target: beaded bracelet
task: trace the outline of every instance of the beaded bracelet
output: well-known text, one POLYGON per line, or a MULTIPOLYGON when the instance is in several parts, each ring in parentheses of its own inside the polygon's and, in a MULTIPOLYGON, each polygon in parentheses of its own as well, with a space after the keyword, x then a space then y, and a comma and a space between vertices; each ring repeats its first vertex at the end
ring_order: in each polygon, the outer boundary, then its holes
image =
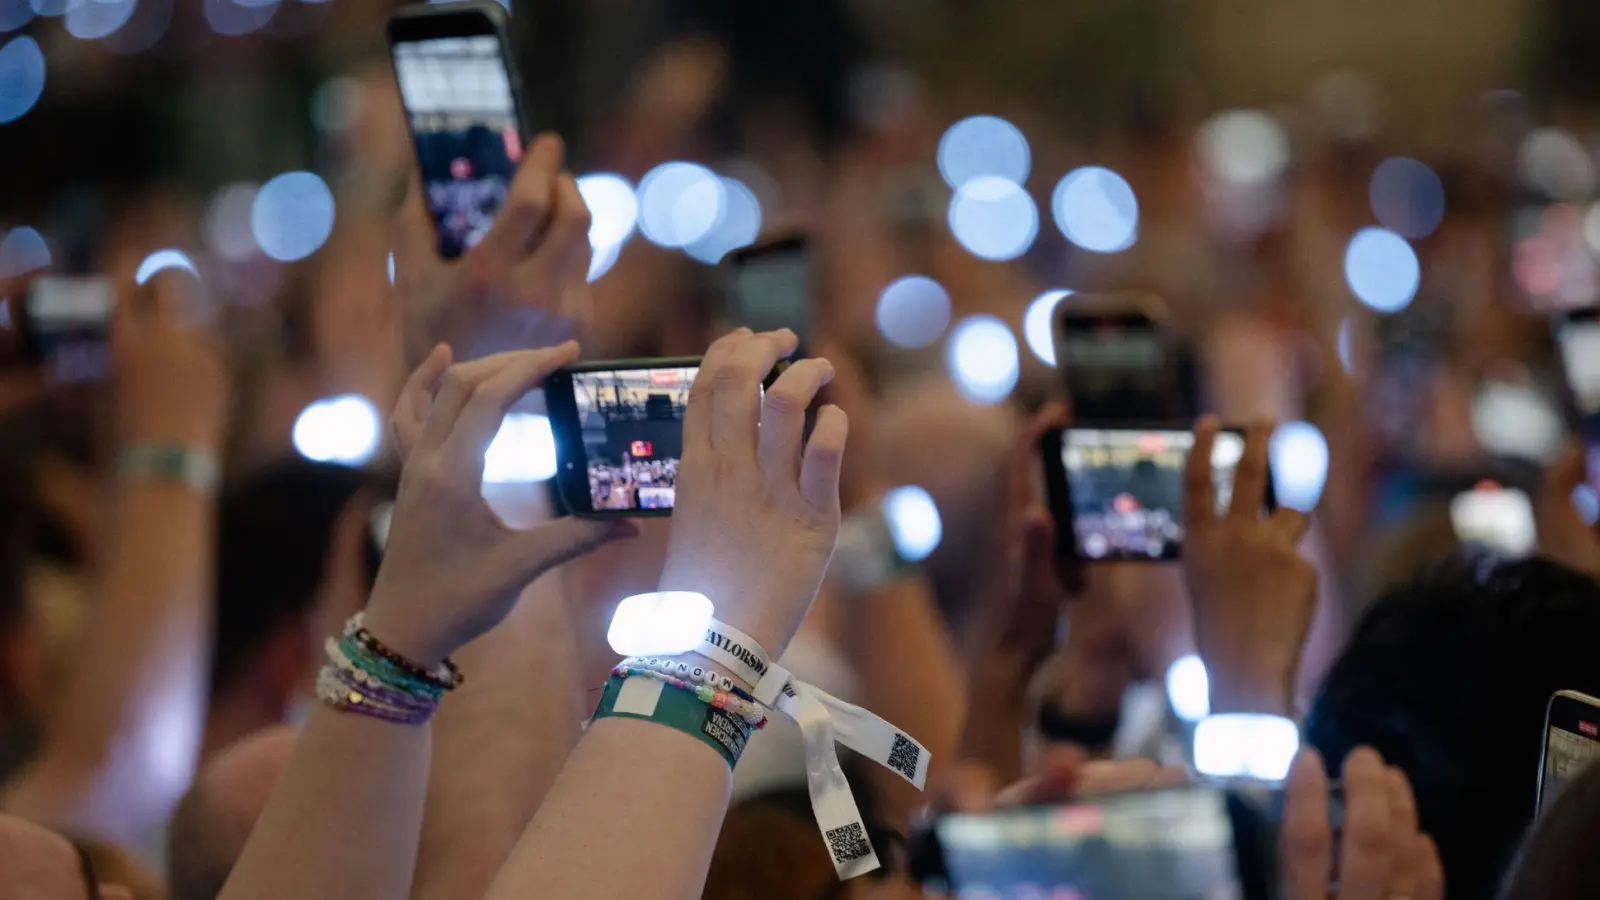
POLYGON ((324 667, 319 675, 316 690, 318 699, 332 708, 364 715, 398 724, 413 725, 422 724, 430 718, 436 706, 431 704, 405 705, 390 702, 364 690, 355 688, 339 676, 342 670, 331 664, 324 667))
POLYGON ((329 661, 340 668, 358 674, 356 680, 401 691, 436 704, 445 690, 390 663, 386 659, 372 655, 361 645, 349 638, 336 642, 330 638, 324 643, 329 661))
POLYGON ((619 665, 611 671, 613 675, 625 678, 632 677, 650 678, 691 694, 708 705, 740 717, 755 730, 760 730, 767 722, 764 708, 758 704, 704 683, 693 683, 653 669, 624 665, 619 665))
POLYGON ((344 627, 344 636, 358 644, 372 654, 385 660, 397 668, 444 690, 450 690, 460 686, 464 679, 460 670, 454 662, 447 658, 431 670, 422 667, 389 648, 370 633, 364 626, 364 611, 358 612, 347 621, 344 627))
POLYGON ((693 683, 701 682, 753 702, 755 698, 748 692, 740 688, 729 678, 707 667, 696 666, 670 658, 658 657, 628 657, 618 664, 649 669, 693 683))

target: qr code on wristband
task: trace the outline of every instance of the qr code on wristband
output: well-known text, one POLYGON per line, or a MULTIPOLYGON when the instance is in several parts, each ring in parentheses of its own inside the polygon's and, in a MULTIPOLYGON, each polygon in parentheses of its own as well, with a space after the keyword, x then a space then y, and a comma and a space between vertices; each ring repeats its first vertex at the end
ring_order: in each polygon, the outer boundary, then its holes
POLYGON ((867 839, 861 823, 854 822, 825 832, 831 855, 839 863, 851 861, 865 857, 873 852, 867 839))
POLYGON ((888 759, 887 766, 891 769, 903 775, 907 780, 915 781, 918 765, 920 761, 921 749, 918 745, 902 734, 896 733, 888 759))

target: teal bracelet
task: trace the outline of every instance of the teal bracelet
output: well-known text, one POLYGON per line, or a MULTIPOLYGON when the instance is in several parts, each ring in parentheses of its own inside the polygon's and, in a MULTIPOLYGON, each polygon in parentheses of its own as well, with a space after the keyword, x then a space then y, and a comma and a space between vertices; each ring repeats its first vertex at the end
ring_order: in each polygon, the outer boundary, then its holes
POLYGON ((706 703, 688 691, 672 689, 660 681, 643 678, 630 679, 613 674, 607 681, 603 695, 591 721, 614 717, 628 718, 653 722, 687 734, 717 751, 732 769, 736 766, 750 736, 751 726, 740 717, 706 703), (624 685, 631 682, 639 687, 629 689, 638 693, 638 697, 623 697, 624 685), (619 699, 624 701, 622 710, 617 709, 619 699))
POLYGON ((117 456, 117 474, 127 481, 163 481, 179 483, 198 493, 209 495, 215 491, 220 481, 220 465, 214 454, 181 445, 159 444, 135 444, 123 448, 117 456))

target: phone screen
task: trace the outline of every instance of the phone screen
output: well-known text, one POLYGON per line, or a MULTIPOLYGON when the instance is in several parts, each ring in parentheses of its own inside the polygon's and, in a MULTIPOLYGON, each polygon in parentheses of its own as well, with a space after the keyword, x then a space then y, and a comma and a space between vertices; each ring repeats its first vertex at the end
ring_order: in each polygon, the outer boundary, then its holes
POLYGON ((788 327, 798 335, 803 346, 807 343, 811 314, 811 261, 806 245, 799 240, 774 247, 754 249, 736 254, 732 259, 729 284, 730 302, 729 316, 733 324, 748 327, 758 332, 788 327))
POLYGON ((1559 694, 1552 698, 1547 718, 1546 735, 1539 789, 1538 808, 1544 809, 1600 755, 1600 708, 1566 694, 1559 694))
POLYGON ((494 34, 469 35, 398 40, 392 45, 395 67, 418 158, 426 203, 437 234, 439 255, 453 259, 477 244, 485 236, 505 198, 524 144, 511 80, 500 37, 494 34))
POLYGON ((78 382, 99 379, 108 374, 110 366, 109 322, 114 302, 114 290, 110 278, 102 275, 80 276, 47 276, 34 278, 26 302, 27 336, 45 373, 57 381, 78 382))
MULTIPOLYGON (((1065 429, 1060 444, 1060 455, 1077 554, 1087 559, 1175 559, 1180 556, 1184 530, 1184 471, 1195 436, 1183 430, 1091 429, 1065 429)), ((1231 501, 1235 470, 1245 448, 1242 435, 1227 430, 1217 435, 1212 450, 1214 487, 1219 512, 1231 501)))
POLYGON ((1130 794, 1067 806, 1027 808, 985 815, 950 815, 938 820, 937 833, 951 892, 965 900, 1014 900, 1053 897, 1101 900, 1238 900, 1243 897, 1232 827, 1224 794, 1206 788, 1130 794))
POLYGON ((1458 541, 1483 546, 1500 555, 1515 558, 1525 557, 1534 551, 1536 543, 1536 529, 1533 506, 1528 495, 1520 489, 1504 487, 1493 481, 1484 481, 1472 489, 1457 494, 1451 501, 1450 510, 1453 529, 1458 541))
POLYGON ((563 460, 563 465, 581 469, 586 474, 589 506, 594 511, 670 510, 674 506, 677 469, 682 452, 682 425, 690 389, 698 367, 669 367, 570 372, 571 391, 581 441, 562 443, 579 451, 582 460, 563 460))
POLYGON ((1600 312, 1594 312, 1589 315, 1576 315, 1561 323, 1557 330, 1557 339, 1569 388, 1582 421, 1584 438, 1591 448, 1600 447, 1600 312))

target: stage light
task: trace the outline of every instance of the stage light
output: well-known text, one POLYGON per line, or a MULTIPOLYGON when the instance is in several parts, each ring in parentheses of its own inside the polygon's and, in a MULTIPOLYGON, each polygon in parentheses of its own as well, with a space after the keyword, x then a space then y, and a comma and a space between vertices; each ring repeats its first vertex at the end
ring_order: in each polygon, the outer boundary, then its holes
POLYGON ((1388 229, 1368 227, 1357 232, 1350 241, 1345 254, 1345 273, 1349 287, 1361 302, 1378 312, 1395 313, 1410 305, 1420 286, 1420 263, 1415 252, 1403 237, 1388 229))
POLYGON ((942 522, 936 505, 930 494, 920 486, 905 485, 890 490, 885 494, 880 507, 898 555, 907 562, 917 562, 927 557, 937 548, 942 538, 942 522))
POLYGON ((1027 139, 1015 125, 999 117, 981 115, 963 119, 948 128, 939 142, 936 159, 941 174, 952 189, 959 189, 973 179, 986 176, 996 177, 1019 185, 1025 182, 1030 171, 1031 155, 1027 139))

